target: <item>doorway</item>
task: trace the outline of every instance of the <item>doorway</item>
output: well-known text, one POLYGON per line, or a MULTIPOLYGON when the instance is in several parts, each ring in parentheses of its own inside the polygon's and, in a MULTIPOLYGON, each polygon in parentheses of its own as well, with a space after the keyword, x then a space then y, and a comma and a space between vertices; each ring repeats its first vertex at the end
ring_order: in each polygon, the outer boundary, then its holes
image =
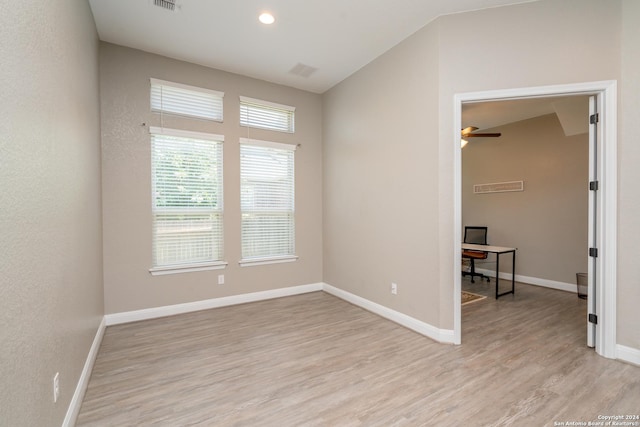
POLYGON ((616 252, 616 194, 617 168, 616 145, 616 81, 611 81, 599 82, 458 94, 454 98, 454 204, 454 249, 456 254, 454 261, 454 342, 458 344, 462 343, 460 298, 461 290, 460 254, 462 205, 461 190, 461 160, 460 131, 462 124, 462 105, 469 103, 583 95, 593 96, 595 101, 593 107, 598 109, 599 121, 593 128, 594 136, 598 138, 598 145, 592 156, 593 162, 590 166, 590 181, 597 181, 598 188, 592 194, 595 209, 589 217, 589 228, 595 230, 590 242, 597 244, 598 256, 589 259, 595 274, 590 274, 589 278, 594 304, 589 309, 590 319, 597 322, 588 325, 595 337, 593 344, 598 354, 610 358, 615 358, 615 321, 616 271, 615 267, 616 252))

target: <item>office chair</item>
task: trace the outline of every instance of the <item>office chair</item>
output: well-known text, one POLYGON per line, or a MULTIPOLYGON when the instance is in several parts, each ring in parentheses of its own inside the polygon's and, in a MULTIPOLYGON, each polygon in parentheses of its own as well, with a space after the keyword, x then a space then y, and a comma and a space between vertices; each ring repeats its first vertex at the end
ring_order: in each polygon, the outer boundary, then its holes
MULTIPOLYGON (((462 276, 471 276, 471 283, 475 283, 474 278, 475 277, 485 278, 489 283, 491 278, 475 271, 475 260, 482 260, 487 259, 489 253, 485 252, 472 250, 463 250, 462 255, 462 259, 469 259, 471 268, 469 272, 462 271, 462 276)), ((464 243, 483 245, 487 245, 487 227, 479 226, 465 226, 464 235, 464 243)))

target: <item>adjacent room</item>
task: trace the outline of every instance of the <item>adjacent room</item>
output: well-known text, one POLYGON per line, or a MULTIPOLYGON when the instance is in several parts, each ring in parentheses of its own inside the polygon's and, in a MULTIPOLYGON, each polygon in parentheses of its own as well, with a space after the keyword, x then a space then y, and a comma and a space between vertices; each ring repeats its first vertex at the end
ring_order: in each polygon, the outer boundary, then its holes
MULTIPOLYGON (((512 262, 510 253, 501 254, 499 291, 495 279, 498 259, 496 254, 479 251, 463 251, 462 277, 463 306, 482 301, 478 306, 467 307, 463 319, 463 331, 485 321, 478 318, 481 312, 494 323, 505 313, 499 311, 496 293, 503 299, 522 302, 516 309, 523 315, 534 317, 545 313, 543 323, 527 322, 538 328, 530 332, 539 333, 544 329, 553 330, 556 335, 560 327, 567 327, 566 333, 576 347, 587 345, 587 295, 589 200, 589 98, 584 96, 548 97, 464 104, 462 114, 463 129, 471 129, 462 132, 462 208, 463 242, 478 240, 476 233, 481 232, 480 244, 515 248, 518 255, 516 278, 517 295, 511 294, 512 262), (575 298, 567 298, 567 291, 575 298), (560 311, 563 318, 555 318, 560 311)), ((566 342, 554 335, 548 340, 566 342)))
MULTIPOLYGON (((478 125, 462 139, 462 222, 465 227, 486 226, 486 244, 518 248, 518 279, 527 283, 571 292, 586 291, 578 288, 577 279, 588 272, 589 196, 589 99, 583 96, 573 96, 466 104, 463 108, 463 128, 468 124, 478 125)), ((474 261, 474 269, 483 283, 490 281, 489 277, 495 277, 496 255, 474 261)), ((471 275, 469 260, 462 276, 469 276, 470 285, 476 281, 471 275)), ((509 268, 511 259, 506 259, 501 265, 509 268)))
POLYGON ((29 0, 3 6, 0 53, 0 180, 2 184, 0 320, 0 426, 202 425, 554 425, 615 419, 640 425, 640 300, 634 244, 640 234, 640 199, 636 190, 640 149, 634 136, 640 104, 640 3, 635 0, 398 0, 308 1, 56 0, 45 5, 29 0), (461 271, 464 226, 487 227, 487 244, 514 248, 515 266, 492 257, 474 260, 475 282, 461 271), (578 298, 577 273, 586 273, 596 288, 587 299, 578 298), (515 291, 495 298, 496 269, 504 292, 515 267, 515 291), (591 116, 589 97, 601 108, 595 128, 576 116, 591 116), (594 129, 601 140, 593 172, 589 144, 594 129), (461 290, 487 297, 462 305, 461 290), (460 130, 501 136, 471 136, 463 149, 460 130))

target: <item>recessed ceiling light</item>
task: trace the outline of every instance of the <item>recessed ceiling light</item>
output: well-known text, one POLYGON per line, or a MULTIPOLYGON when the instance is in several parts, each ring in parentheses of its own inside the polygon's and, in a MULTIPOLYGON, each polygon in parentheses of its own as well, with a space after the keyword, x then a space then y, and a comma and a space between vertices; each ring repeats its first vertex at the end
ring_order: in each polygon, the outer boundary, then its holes
POLYGON ((263 12, 259 17, 259 21, 264 24, 269 25, 274 23, 275 22, 275 18, 274 17, 271 13, 267 12, 263 12))

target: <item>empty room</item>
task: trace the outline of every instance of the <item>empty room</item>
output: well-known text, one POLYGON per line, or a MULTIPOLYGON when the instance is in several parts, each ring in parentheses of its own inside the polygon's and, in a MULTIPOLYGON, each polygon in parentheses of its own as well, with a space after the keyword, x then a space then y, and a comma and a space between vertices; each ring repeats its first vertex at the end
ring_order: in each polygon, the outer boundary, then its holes
MULTIPOLYGON (((0 182, 2 186, 0 320, 0 426, 362 425, 640 425, 640 292, 634 243, 640 235, 639 146, 634 135, 640 104, 640 3, 635 0, 399 0, 310 1, 70 0, 1 2, 0 182), (546 114, 509 122, 466 123, 469 106, 541 97, 590 99, 583 130, 562 143, 586 145, 578 171, 559 161, 571 153, 547 151, 518 166, 505 164, 512 131, 530 143, 550 141, 541 124, 561 120, 546 114), (470 284, 461 267, 465 226, 489 226, 487 243, 514 249, 515 291, 495 298, 494 278, 470 284), (524 181, 524 192, 468 194, 472 185, 524 181), (544 234, 516 222, 522 216, 543 221, 554 208, 563 219, 544 234), (537 189, 528 168, 541 178, 583 188, 572 194, 537 189), (470 125, 479 133, 503 133, 498 139, 474 138, 462 149, 460 131, 470 125), (588 273, 589 299, 576 296, 575 273, 588 273), (471 179, 463 169, 483 142, 486 149, 471 179), (539 208, 517 200, 543 193, 558 198, 539 208), (463 305, 462 291, 483 294, 486 298, 463 305), (544 164, 563 168, 561 176, 545 176, 544 164), (586 204, 577 214, 562 206, 586 204), (571 234, 572 246, 556 243, 571 234)), ((504 264, 478 263, 479 272, 492 276, 498 268, 501 290, 509 290, 512 269, 507 253, 504 264)))

